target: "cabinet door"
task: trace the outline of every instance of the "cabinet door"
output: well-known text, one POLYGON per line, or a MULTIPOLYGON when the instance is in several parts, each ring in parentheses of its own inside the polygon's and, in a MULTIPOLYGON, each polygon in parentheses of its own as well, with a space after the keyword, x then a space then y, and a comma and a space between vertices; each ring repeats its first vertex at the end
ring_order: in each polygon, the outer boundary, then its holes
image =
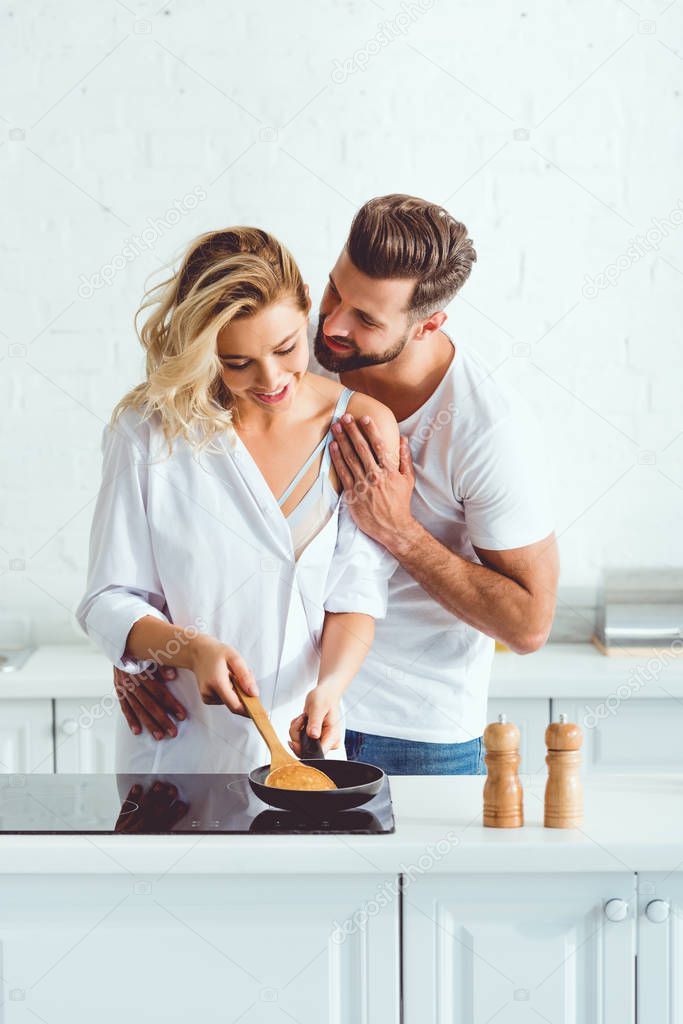
POLYGON ((28 774, 32 772, 45 773, 52 773, 54 757, 53 746, 52 700, 4 700, 0 701, 0 773, 28 774))
POLYGON ((55 735, 57 772, 66 773, 93 772, 112 772, 114 768, 114 740, 116 717, 121 713, 115 695, 100 703, 91 700, 61 699, 55 700, 55 735))
POLYGON ((624 685, 624 694, 620 698, 618 690, 609 696, 580 701, 554 698, 551 703, 553 720, 557 720, 560 712, 567 712, 569 720, 580 725, 583 732, 583 768, 586 773, 667 773, 683 771, 683 756, 680 739, 683 728, 683 704, 675 699, 639 698, 628 696, 628 687, 624 685))
POLYGON ((596 875, 473 875, 419 877, 404 890, 404 978, 405 1024, 485 1024, 528 1024, 532 1021, 551 1021, 555 1024, 634 1024, 635 876, 629 873, 596 875), (622 901, 609 907, 610 917, 624 915, 622 920, 610 920, 604 908, 607 900, 622 901))
POLYGON ((500 713, 505 713, 509 721, 513 722, 520 728, 520 773, 535 774, 546 771, 545 758, 546 754, 545 739, 545 731, 550 720, 550 701, 546 699, 507 698, 499 698, 489 698, 487 710, 487 722, 495 722, 500 713))
POLYGON ((638 1019, 648 1024, 683 1024, 683 875, 679 872, 662 874, 646 873, 638 875, 638 1019))
POLYGON ((237 1024, 399 1024, 399 929, 398 898, 390 896, 381 906, 377 894, 398 883, 393 877, 253 876, 121 876, 5 876, 0 879, 0 992, 10 1020, 45 1020, 52 1024, 121 1024, 121 1020, 237 1024))

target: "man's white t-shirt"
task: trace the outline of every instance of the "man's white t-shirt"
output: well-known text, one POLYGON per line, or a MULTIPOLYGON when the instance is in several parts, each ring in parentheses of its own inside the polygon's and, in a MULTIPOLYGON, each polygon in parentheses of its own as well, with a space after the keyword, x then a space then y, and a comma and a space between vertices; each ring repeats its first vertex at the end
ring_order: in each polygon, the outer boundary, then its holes
MULTIPOLYGON (((412 505, 413 516, 445 547, 472 562, 480 563, 474 548, 500 550, 518 548, 545 539, 554 529, 546 491, 546 470, 538 426, 521 399, 499 385, 486 368, 458 344, 452 362, 435 392, 417 412, 399 423, 400 433, 409 439, 416 477, 412 505)), ((376 622, 374 644, 345 698, 346 728, 362 732, 426 742, 461 743, 481 736, 485 727, 488 688, 495 641, 445 610, 400 565, 390 581, 387 617, 376 622)))

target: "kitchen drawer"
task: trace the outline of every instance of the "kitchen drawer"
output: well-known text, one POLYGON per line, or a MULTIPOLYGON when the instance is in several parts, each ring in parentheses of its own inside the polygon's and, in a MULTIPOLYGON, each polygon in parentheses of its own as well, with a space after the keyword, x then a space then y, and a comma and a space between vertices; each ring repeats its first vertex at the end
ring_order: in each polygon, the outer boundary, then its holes
MULTIPOLYGON (((548 875, 530 869, 528 873, 479 875, 457 874, 452 876, 422 875, 406 886, 403 906, 404 1024, 516 1024, 634 1024, 636 928, 632 908, 635 901, 636 876, 629 872, 548 875), (608 920, 603 907, 611 900, 627 909, 619 920, 608 920)), ((648 1014, 641 1024, 653 1024, 648 1014)))
POLYGON ((550 720, 550 703, 549 699, 533 698, 513 698, 505 699, 498 697, 488 699, 487 718, 488 723, 496 721, 500 713, 505 713, 509 721, 513 722, 520 728, 520 773, 533 774, 545 771, 545 731, 550 720))
POLYGON ((48 699, 36 700, 21 700, 7 699, 0 703, 0 773, 27 774, 32 772, 52 773, 54 757, 53 738, 52 701, 48 699))
POLYGON ((0 981, 0 998, 9 1011, 6 1021, 81 1024, 150 1021, 179 1024, 194 1020, 207 1024, 399 1024, 400 936, 398 882, 394 875, 332 876, 177 875, 157 868, 150 875, 114 874, 0 876, 0 949, 3 977, 0 981))
POLYGON ((552 718, 556 721, 560 713, 565 712, 570 720, 579 724, 583 732, 583 771, 591 773, 667 773, 683 771, 683 749, 680 741, 683 730, 683 702, 674 699, 628 698, 619 700, 617 695, 589 700, 552 699, 552 718))
POLYGON ((101 701, 70 699, 55 699, 55 733, 56 771, 62 773, 75 773, 114 772, 114 739, 117 716, 121 713, 116 698, 111 695, 101 701))

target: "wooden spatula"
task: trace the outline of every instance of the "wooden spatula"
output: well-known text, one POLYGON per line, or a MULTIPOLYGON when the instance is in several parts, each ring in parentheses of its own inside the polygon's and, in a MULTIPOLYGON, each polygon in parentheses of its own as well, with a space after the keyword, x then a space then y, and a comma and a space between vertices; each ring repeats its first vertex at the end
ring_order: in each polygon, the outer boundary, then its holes
POLYGON ((331 790, 337 788, 334 782, 323 772, 315 768, 303 764, 289 753, 280 742, 260 700, 243 692, 233 676, 232 681, 235 690, 269 749, 271 757, 270 771, 265 781, 266 785, 281 789, 310 791, 317 790, 331 790))

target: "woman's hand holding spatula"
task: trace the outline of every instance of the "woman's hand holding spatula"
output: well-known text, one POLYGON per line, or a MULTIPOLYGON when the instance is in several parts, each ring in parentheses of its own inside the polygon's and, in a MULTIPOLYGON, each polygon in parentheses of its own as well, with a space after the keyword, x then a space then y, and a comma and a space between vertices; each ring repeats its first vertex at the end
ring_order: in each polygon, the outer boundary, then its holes
POLYGON ((247 714, 243 703, 236 691, 235 683, 239 684, 244 694, 257 698, 259 691, 253 674, 240 654, 232 647, 210 636, 201 635, 193 641, 192 656, 192 668, 203 703, 217 705, 223 703, 232 713, 243 716, 247 714))

